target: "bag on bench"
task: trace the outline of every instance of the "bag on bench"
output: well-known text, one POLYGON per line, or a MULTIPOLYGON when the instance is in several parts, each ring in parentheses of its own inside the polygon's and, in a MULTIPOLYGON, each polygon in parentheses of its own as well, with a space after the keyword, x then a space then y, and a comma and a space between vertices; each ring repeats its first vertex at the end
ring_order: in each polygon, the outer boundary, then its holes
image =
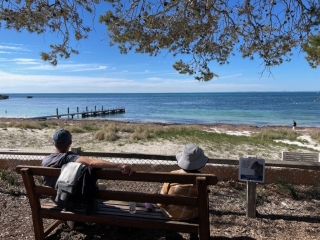
POLYGON ((59 177, 56 185, 57 193, 56 202, 59 198, 65 202, 65 209, 68 211, 73 211, 75 207, 79 207, 85 210, 86 215, 90 215, 94 211, 95 203, 95 195, 97 188, 97 178, 94 169, 84 165, 75 165, 79 163, 68 163, 63 166, 59 177), (70 166, 72 171, 74 167, 75 172, 70 171, 70 166))

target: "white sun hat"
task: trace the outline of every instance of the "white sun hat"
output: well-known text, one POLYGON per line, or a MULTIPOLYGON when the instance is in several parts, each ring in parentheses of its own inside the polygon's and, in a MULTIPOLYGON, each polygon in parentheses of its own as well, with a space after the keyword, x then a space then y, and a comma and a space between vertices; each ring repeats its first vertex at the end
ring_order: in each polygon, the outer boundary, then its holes
POLYGON ((204 167, 208 160, 208 157, 205 156, 203 150, 196 145, 195 143, 188 143, 184 148, 183 152, 180 153, 176 155, 177 162, 179 167, 185 170, 196 170, 201 168, 204 167))

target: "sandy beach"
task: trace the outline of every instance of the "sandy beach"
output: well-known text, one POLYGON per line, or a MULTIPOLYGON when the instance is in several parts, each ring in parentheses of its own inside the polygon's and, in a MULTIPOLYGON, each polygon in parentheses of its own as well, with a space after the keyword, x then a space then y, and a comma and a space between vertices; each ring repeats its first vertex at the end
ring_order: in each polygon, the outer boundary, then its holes
MULTIPOLYGON (((222 142, 217 146, 209 142, 199 140, 197 144, 201 146, 210 158, 219 158, 238 159, 239 156, 252 155, 252 154, 272 160, 279 160, 282 151, 288 151, 291 145, 295 146, 299 151, 320 151, 320 144, 314 141, 310 136, 310 132, 320 131, 320 128, 312 127, 297 127, 295 131, 302 135, 295 141, 291 141, 284 139, 274 141, 283 144, 268 146, 250 146, 246 144, 240 144, 227 146, 228 143, 222 142)), ((130 141, 125 137, 114 141, 105 141, 93 139, 95 132, 73 133, 73 147, 81 147, 83 151, 115 152, 128 153, 139 153, 169 155, 174 155, 183 150, 183 146, 189 141, 186 139, 158 139, 130 141)), ((54 151, 54 147, 52 143, 52 136, 55 130, 60 127, 39 129, 10 127, 0 127, 0 134, 1 138, 0 147, 0 151, 8 151, 49 152, 54 151)), ((214 125, 182 125, 185 126, 192 126, 206 132, 232 135, 239 136, 250 136, 254 133, 264 130, 285 130, 292 131, 292 126, 267 126, 261 127, 246 125, 212 124, 214 125)), ((68 126, 76 126, 85 123, 101 125, 116 124, 129 124, 137 125, 142 128, 155 125, 165 127, 172 126, 172 124, 148 123, 138 123, 118 122, 107 120, 75 120, 62 119, 58 120, 46 120, 53 121, 59 125, 64 124, 68 126)), ((0 123, 26 122, 26 120, 14 118, 15 119, 0 118, 0 123)))

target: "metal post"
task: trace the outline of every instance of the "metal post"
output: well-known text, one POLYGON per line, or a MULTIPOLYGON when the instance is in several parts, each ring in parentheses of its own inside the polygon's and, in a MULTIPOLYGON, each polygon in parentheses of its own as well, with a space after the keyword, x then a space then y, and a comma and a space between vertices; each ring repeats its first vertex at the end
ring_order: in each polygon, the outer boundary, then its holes
POLYGON ((71 148, 71 150, 72 152, 80 155, 81 153, 81 147, 73 147, 75 148, 71 148))
POLYGON ((257 183, 248 181, 247 184, 247 207, 246 216, 250 218, 256 218, 256 184, 257 183))

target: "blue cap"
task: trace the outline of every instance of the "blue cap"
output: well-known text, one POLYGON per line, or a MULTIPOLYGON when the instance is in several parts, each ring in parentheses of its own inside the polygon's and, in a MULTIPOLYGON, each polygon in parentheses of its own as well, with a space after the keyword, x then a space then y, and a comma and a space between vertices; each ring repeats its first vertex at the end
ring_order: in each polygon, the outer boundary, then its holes
POLYGON ((72 138, 72 137, 71 133, 67 130, 63 129, 60 129, 56 131, 53 136, 53 140, 55 145, 66 145, 70 143, 72 138))

